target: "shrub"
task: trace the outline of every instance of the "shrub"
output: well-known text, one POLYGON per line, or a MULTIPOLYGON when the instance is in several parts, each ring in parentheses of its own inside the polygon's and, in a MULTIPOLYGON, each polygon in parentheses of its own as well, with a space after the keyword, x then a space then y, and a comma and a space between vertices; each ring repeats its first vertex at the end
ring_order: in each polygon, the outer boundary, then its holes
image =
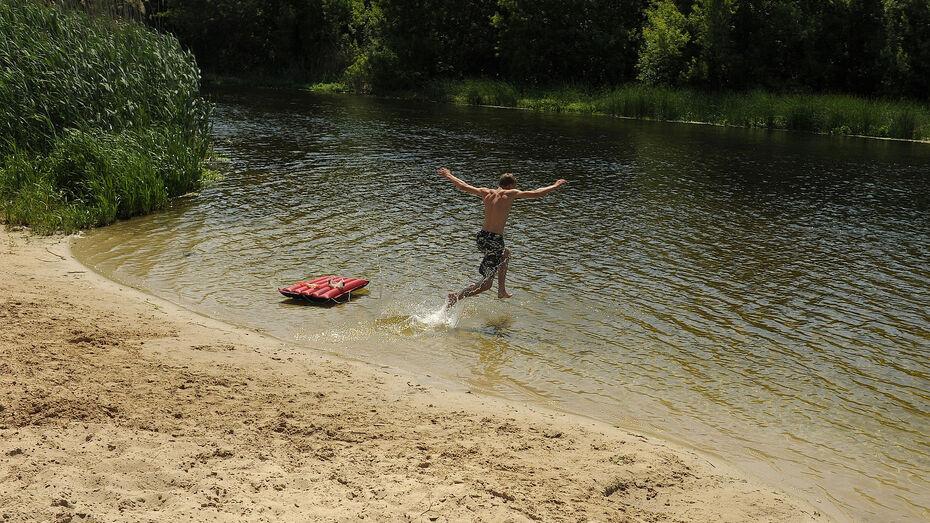
POLYGON ((386 92, 409 88, 414 84, 406 70, 400 67, 399 60, 394 52, 384 47, 372 47, 358 57, 352 65, 348 67, 344 75, 344 82, 355 91, 361 93, 386 92))

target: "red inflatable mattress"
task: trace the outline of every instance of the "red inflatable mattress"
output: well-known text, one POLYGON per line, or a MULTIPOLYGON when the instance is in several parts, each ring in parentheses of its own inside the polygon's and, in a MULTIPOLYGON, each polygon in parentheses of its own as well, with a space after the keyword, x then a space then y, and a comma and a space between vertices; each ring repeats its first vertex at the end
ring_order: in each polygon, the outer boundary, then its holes
POLYGON ((318 303, 342 303, 350 300, 352 292, 368 285, 368 280, 331 275, 324 275, 312 280, 298 282, 278 290, 283 295, 291 298, 307 300, 318 303))

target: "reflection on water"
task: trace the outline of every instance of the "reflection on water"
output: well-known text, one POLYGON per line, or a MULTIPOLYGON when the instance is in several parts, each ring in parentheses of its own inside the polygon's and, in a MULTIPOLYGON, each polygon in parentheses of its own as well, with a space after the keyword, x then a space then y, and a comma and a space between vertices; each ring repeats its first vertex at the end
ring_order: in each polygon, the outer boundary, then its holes
POLYGON ((549 404, 671 436, 710 449, 750 471, 802 492, 851 517, 874 520, 930 519, 930 444, 930 182, 930 147, 923 145, 416 104, 363 99, 260 92, 219 94, 216 127, 218 150, 231 161, 225 180, 163 213, 95 231, 76 246, 80 257, 99 270, 193 308, 323 350, 442 376, 512 397, 549 404), (474 183, 491 184, 498 172, 515 171, 522 186, 533 187, 565 177, 571 184, 544 200, 516 203, 508 233, 513 299, 499 302, 492 293, 467 301, 450 314, 442 312, 443 295, 474 281, 479 257, 472 240, 480 221, 480 201, 455 190, 432 172, 444 164, 474 183), (369 295, 339 307, 325 309, 287 304, 274 289, 306 276, 332 272, 372 279, 369 295))

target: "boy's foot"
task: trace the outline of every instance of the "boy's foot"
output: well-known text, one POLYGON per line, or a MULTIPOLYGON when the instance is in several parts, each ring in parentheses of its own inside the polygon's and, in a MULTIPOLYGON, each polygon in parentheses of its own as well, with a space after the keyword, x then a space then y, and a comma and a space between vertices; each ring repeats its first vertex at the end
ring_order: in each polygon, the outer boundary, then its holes
POLYGON ((455 305, 458 300, 458 295, 455 293, 448 294, 447 308, 450 308, 455 305))
POLYGON ((506 291, 499 291, 498 295, 499 299, 505 299, 510 298, 514 295, 511 294, 506 291))

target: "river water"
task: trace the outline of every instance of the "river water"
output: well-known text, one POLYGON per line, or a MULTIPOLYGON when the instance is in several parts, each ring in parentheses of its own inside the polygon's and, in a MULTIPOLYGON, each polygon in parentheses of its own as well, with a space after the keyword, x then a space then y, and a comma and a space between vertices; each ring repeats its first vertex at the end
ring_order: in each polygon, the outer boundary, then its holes
POLYGON ((930 520, 930 145, 625 120, 270 91, 216 93, 215 134, 218 151, 228 159, 224 179, 166 211, 91 232, 75 246, 79 259, 105 274, 211 316, 259 329, 300 345, 454 381, 477 390, 572 411, 688 443, 807 498, 837 517, 871 521, 930 520), (516 202, 508 228, 512 300, 499 301, 494 291, 466 301, 451 315, 439 314, 444 295, 475 280, 480 259, 473 242, 481 220, 481 200, 456 190, 433 172, 443 164, 474 185, 493 185, 499 172, 513 171, 524 189, 567 178, 570 184, 542 200, 516 202), (329 273, 371 278, 370 293, 333 309, 298 305, 283 299, 275 289, 307 276, 329 273))

